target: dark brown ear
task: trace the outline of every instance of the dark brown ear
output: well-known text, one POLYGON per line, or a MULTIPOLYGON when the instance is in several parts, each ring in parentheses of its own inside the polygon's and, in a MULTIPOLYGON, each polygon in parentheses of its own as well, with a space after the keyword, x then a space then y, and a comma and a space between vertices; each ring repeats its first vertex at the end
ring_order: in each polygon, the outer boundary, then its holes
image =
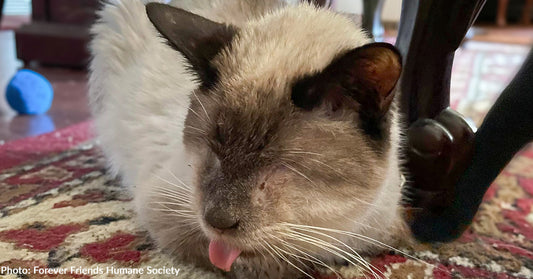
POLYGON ((204 86, 210 86, 217 81, 217 72, 210 62, 222 49, 230 43, 237 30, 232 27, 214 22, 205 18, 175 7, 169 5, 158 3, 149 3, 145 6, 148 17, 157 29, 169 42, 171 46, 183 54, 189 61, 193 69, 198 75, 204 86))
POLYGON ((378 125, 382 118, 388 111, 394 98, 394 88, 401 74, 401 56, 394 46, 386 43, 373 43, 352 50, 335 59, 332 63, 321 72, 301 79, 293 85, 292 100, 295 105, 306 110, 310 110, 326 102, 330 105, 332 110, 337 110, 342 108, 355 109, 359 112, 361 120, 370 122, 363 125, 378 125), (353 101, 357 102, 355 106, 353 101))

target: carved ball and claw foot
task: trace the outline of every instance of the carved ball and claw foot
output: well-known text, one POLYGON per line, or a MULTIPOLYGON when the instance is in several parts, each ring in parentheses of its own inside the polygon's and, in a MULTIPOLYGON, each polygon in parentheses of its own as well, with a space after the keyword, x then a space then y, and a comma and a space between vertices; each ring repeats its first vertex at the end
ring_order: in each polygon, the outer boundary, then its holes
POLYGON ((408 143, 406 147, 407 161, 406 167, 410 170, 410 186, 407 190, 408 206, 407 220, 415 237, 421 242, 440 241, 450 241, 459 237, 471 222, 471 218, 465 215, 453 205, 454 187, 468 165, 472 157, 474 142, 474 130, 461 115, 448 107, 433 119, 423 118, 416 121, 411 125, 407 133, 407 139, 408 143))

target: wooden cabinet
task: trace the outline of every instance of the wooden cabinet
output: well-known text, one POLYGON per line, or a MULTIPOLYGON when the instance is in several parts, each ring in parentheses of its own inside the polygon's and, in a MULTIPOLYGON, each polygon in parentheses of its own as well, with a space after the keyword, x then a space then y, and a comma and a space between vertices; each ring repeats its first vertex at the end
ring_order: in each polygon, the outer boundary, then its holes
POLYGON ((77 67, 84 67, 89 62, 89 55, 87 47, 90 37, 89 30, 91 25, 96 18, 96 12, 101 2, 97 0, 32 0, 32 23, 23 26, 15 31, 17 50, 17 57, 22 60, 26 64, 32 61, 36 61, 44 64, 77 67))

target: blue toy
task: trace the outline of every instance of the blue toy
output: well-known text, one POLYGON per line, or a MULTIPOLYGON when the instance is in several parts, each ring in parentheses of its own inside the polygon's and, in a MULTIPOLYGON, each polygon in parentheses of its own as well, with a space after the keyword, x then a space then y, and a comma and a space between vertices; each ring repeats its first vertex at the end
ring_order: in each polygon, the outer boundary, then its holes
POLYGON ((49 81, 42 75, 31 70, 23 69, 18 71, 8 84, 6 91, 6 97, 7 101, 11 107, 20 114, 41 114, 46 112, 51 106, 53 98, 53 88, 49 81))

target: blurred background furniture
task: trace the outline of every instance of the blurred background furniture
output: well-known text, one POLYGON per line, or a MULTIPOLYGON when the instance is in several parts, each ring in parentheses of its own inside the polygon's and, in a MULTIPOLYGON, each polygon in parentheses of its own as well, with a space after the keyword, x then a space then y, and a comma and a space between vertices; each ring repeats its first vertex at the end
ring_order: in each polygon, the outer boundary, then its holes
POLYGON ((4 0, 0 0, 0 21, 1 23, 3 12, 4 0))
POLYGON ((36 61, 43 64, 76 67, 82 67, 87 64, 89 57, 87 46, 90 38, 89 33, 90 26, 96 17, 95 13, 100 4, 98 0, 32 0, 32 19, 31 23, 23 26, 15 31, 17 51, 17 57, 27 64, 32 61, 36 61))
POLYGON ((533 0, 487 0, 483 8, 478 17, 477 22, 480 23, 493 25, 494 24, 500 27, 511 25, 526 25, 530 23, 530 20, 533 14, 533 0))
MULTIPOLYGON (((498 3, 496 17, 496 24, 499 26, 503 26, 507 25, 507 13, 510 0, 498 0, 498 3)), ((531 10, 533 6, 533 0, 524 0, 523 2, 521 14, 520 19, 520 23, 524 25, 530 24, 531 12, 531 10)))
MULTIPOLYGON (((361 2, 363 7, 362 20, 362 27, 366 30, 368 30, 370 35, 378 41, 381 41, 383 37, 385 28, 383 26, 381 18, 383 7, 385 0, 364 0, 359 2, 361 2)), ((303 0, 312 3, 318 6, 325 7, 330 7, 339 1, 331 0, 303 0)))
POLYGON ((382 40, 384 33, 384 28, 381 20, 381 16, 385 0, 363 0, 363 10, 362 27, 369 32, 370 35, 377 40, 380 41, 382 40))

